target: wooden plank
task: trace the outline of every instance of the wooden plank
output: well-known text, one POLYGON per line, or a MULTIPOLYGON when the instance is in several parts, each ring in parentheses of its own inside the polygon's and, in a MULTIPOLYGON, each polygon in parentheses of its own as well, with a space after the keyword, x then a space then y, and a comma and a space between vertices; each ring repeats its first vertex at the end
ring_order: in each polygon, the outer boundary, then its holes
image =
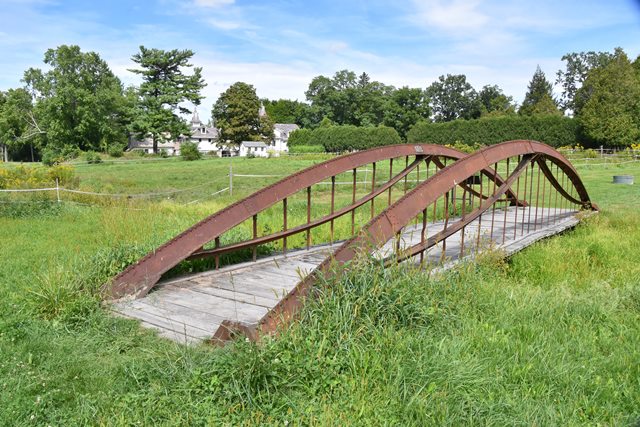
POLYGON ((130 302, 128 309, 131 312, 141 312, 160 317, 180 325, 185 324, 208 332, 212 334, 222 322, 225 318, 212 313, 203 312, 198 310, 192 310, 180 305, 175 304, 171 301, 164 301, 161 303, 152 303, 146 299, 141 299, 130 302))
POLYGON ((132 309, 130 310, 118 310, 118 313, 134 319, 140 320, 155 327, 176 332, 178 334, 186 335, 193 338, 203 339, 207 337, 211 336, 211 332, 185 324, 170 320, 165 317, 145 312, 145 311, 137 309, 132 309))
MULTIPOLYGON (((224 318, 232 320, 245 320, 250 323, 257 320, 263 316, 269 310, 264 307, 249 304, 235 301, 230 302, 226 299, 213 296, 203 297, 204 294, 192 291, 187 288, 177 288, 174 290, 168 290, 163 293, 162 298, 172 303, 186 307, 193 310, 199 310, 207 313, 211 313, 224 318)), ((151 304, 157 305, 152 299, 148 299, 151 304)))
MULTIPOLYGON (((261 306, 268 308, 272 308, 281 300, 274 295, 271 297, 265 297, 256 295, 252 295, 240 292, 236 292, 213 286, 198 285, 188 288, 193 291, 215 296, 232 301, 238 301, 261 306)), ((176 285, 166 285, 168 286, 174 286, 176 285)))

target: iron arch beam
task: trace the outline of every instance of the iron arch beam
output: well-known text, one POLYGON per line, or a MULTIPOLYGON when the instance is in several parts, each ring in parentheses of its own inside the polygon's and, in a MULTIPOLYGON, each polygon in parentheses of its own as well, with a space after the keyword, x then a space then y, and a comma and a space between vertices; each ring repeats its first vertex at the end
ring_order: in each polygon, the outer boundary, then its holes
POLYGON ((128 296, 135 298, 143 297, 158 281, 163 274, 199 250, 207 243, 261 211, 304 189, 338 174, 375 162, 405 156, 438 156, 456 160, 465 157, 465 153, 449 147, 429 144, 402 144, 375 148, 342 156, 317 164, 287 177, 254 193, 238 202, 232 204, 202 220, 159 247, 128 267, 103 287, 102 292, 107 298, 116 299, 128 296))
MULTIPOLYGON (((582 208, 597 210, 597 206, 591 202, 585 187, 574 168, 564 156, 551 147, 539 142, 527 140, 515 140, 487 147, 463 158, 446 167, 420 184, 366 224, 356 236, 346 241, 328 258, 303 280, 283 299, 254 326, 238 325, 229 322, 226 327, 233 328, 252 337, 275 331, 279 324, 288 322, 297 314, 304 300, 309 294, 313 286, 321 275, 329 273, 334 263, 340 265, 351 261, 363 248, 375 249, 380 247, 394 236, 426 207, 433 203, 458 183, 483 170, 487 170, 500 161, 517 156, 528 157, 527 165, 533 157, 546 159, 557 165, 565 173, 576 190, 582 208)), ((499 185, 509 187, 504 181, 500 180, 499 185)), ((233 331, 221 331, 222 336, 233 331)), ((491 202, 484 205, 490 207, 491 202)))

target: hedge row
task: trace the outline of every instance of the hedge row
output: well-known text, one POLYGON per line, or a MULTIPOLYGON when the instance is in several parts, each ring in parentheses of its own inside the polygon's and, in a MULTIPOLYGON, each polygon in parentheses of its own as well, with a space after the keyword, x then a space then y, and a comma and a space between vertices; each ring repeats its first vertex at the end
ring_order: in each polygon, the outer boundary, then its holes
POLYGON ((442 123, 419 122, 407 133, 407 142, 412 143, 431 143, 443 145, 459 143, 470 145, 491 145, 510 140, 524 139, 540 141, 554 147, 573 146, 577 140, 578 126, 576 120, 568 117, 556 116, 507 116, 470 120, 459 120, 442 123))
POLYGON ((347 125, 341 126, 320 127, 314 130, 304 129, 293 131, 288 142, 290 146, 322 146, 326 152, 338 152, 360 150, 364 150, 373 147, 403 143, 400 137, 395 129, 386 126, 370 127, 361 127, 347 125))

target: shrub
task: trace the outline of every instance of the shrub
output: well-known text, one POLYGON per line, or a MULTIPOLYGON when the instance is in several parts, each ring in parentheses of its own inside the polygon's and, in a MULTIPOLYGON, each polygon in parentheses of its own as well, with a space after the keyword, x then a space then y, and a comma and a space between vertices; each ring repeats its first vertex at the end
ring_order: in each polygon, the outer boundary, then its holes
POLYGON ((430 143, 442 145, 454 145, 457 141, 470 146, 479 145, 491 145, 510 140, 526 139, 539 141, 555 147, 574 145, 577 139, 577 122, 572 118, 560 116, 505 116, 501 117, 490 117, 473 120, 458 120, 442 123, 419 122, 407 133, 407 142, 412 143, 430 143))
POLYGON ((108 148, 108 155, 115 158, 119 158, 123 156, 123 147, 118 145, 114 145, 108 148))
POLYGON ((61 152, 53 148, 45 147, 42 151, 42 163, 48 166, 52 166, 64 162, 65 159, 61 152))
POLYGON ((323 146, 325 151, 330 152, 339 152, 346 151, 363 150, 379 146, 398 144, 402 142, 400 137, 396 130, 387 126, 369 127, 359 127, 348 125, 344 126, 340 126, 320 127, 312 131, 308 144, 309 145, 323 146))
POLYGON ((198 150, 197 144, 190 142, 186 142, 181 145, 181 157, 185 160, 189 161, 198 160, 202 158, 201 154, 198 150))
POLYGON ((99 154, 95 152, 91 151, 88 151, 85 155, 85 159, 88 163, 93 164, 97 164, 102 162, 102 160, 99 154))
POLYGON ((309 129, 297 129, 290 133, 287 143, 289 147, 300 146, 306 146, 310 145, 310 141, 311 137, 313 131, 309 129))
POLYGON ((320 145, 298 145, 296 146, 290 146, 289 149, 289 153, 293 154, 306 153, 324 153, 324 147, 320 145))

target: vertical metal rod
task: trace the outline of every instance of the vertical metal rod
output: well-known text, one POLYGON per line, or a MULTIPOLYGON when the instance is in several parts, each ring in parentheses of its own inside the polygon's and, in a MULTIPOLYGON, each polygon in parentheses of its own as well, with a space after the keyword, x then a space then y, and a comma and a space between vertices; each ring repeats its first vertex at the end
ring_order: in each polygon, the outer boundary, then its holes
MULTIPOLYGON (((353 170, 353 174, 352 201, 352 207, 355 203, 356 197, 356 168, 354 168, 353 170)), ((353 236, 355 233, 355 208, 352 208, 351 213, 351 235, 353 236)))
MULTIPOLYGON (((543 226, 545 218, 545 211, 546 207, 545 203, 546 191, 546 177, 542 176, 544 177, 541 177, 542 181, 542 200, 540 223, 541 227, 543 226)), ((546 159, 543 159, 544 164, 546 165, 546 159)), ((539 173, 543 172, 540 169, 539 173)), ((548 214, 547 217, 548 219, 548 214)))
MULTIPOLYGON (((330 212, 332 216, 334 212, 335 202, 335 176, 331 176, 331 201, 330 212)), ((330 241, 331 245, 333 243, 334 235, 334 219, 331 219, 330 224, 330 241)))
MULTIPOLYGON (((536 161, 535 165, 538 165, 537 170, 537 175, 536 196, 536 206, 535 210, 534 227, 534 231, 537 230, 538 218, 539 201, 540 193, 540 187, 541 171, 539 166, 536 161)), ((544 200, 544 195, 543 198, 544 200)))
MULTIPOLYGON (((220 263, 220 255, 218 254, 216 254, 214 258, 215 258, 215 269, 219 269, 220 263)), ((216 249, 220 247, 220 238, 219 236, 215 238, 215 247, 216 249)))
MULTIPOLYGON (((308 187, 307 188, 307 223, 308 225, 311 221, 311 186, 310 186, 308 187)), ((307 229, 307 240, 306 245, 308 250, 311 244, 311 229, 307 229)))
MULTIPOLYGON (((257 221, 258 215, 254 213, 253 218, 253 239, 257 239, 257 221)), ((256 261, 257 255, 257 245, 254 245, 252 249, 252 257, 254 262, 256 261)))
MULTIPOLYGON (((389 172, 389 179, 390 181, 393 175, 393 158, 390 159, 389 172)), ((391 203, 392 193, 392 186, 390 186, 388 192, 388 205, 389 207, 391 203)))
MULTIPOLYGON (((449 191, 447 191, 444 196, 444 223, 443 230, 447 230, 446 229, 448 225, 449 215, 449 191)), ((441 262, 445 262, 444 261, 446 257, 446 238, 442 240, 442 249, 441 262)))
MULTIPOLYGON (((406 174, 404 178, 404 187, 403 191, 405 195, 406 194, 408 187, 407 189, 408 183, 408 178, 409 174, 406 174)), ((409 156, 406 156, 405 159, 405 169, 408 168, 409 162, 409 156)))
MULTIPOLYGON (((422 222, 421 239, 421 243, 424 243, 427 230, 427 207, 425 207, 422 212, 422 222)), ((420 261, 421 265, 423 263, 425 250, 424 250, 420 252, 420 261)))
MULTIPOLYGON (((551 216, 552 204, 552 197, 554 190, 554 188, 550 181, 549 186, 549 197, 547 207, 548 205, 547 220, 547 225, 550 225, 551 216)), ((553 175, 553 163, 550 162, 550 166, 549 170, 550 170, 552 177, 553 175)))
MULTIPOLYGON (((376 168, 376 164, 374 161, 372 168, 372 192, 376 191, 375 190, 375 182, 376 168)), ((372 198, 371 203, 371 219, 373 219, 375 210, 375 198, 372 198)))
MULTIPOLYGON (((461 204, 461 220, 465 220, 464 219, 466 215, 466 204, 467 190, 467 186, 466 184, 463 188, 463 194, 461 204)), ((463 226, 460 232, 461 234, 461 238, 460 253, 459 258, 462 259, 464 255, 464 244, 465 230, 465 226, 463 226)))
POLYGON ((534 162, 532 162, 531 165, 531 176, 529 188, 528 212, 527 227, 527 232, 528 234, 530 230, 531 208, 533 197, 532 198, 533 189, 533 184, 534 176, 533 178, 534 166, 534 162))
MULTIPOLYGON (((559 193, 556 188, 555 192, 554 207, 554 225, 556 224, 558 217, 558 195, 559 193)), ((554 177, 558 182, 559 171, 559 168, 557 164, 556 165, 556 173, 554 177)))
MULTIPOLYGON (((490 231, 490 239, 492 242, 493 238, 494 226, 495 216, 496 202, 494 202, 492 206, 492 213, 490 231)), ((498 167, 498 163, 496 162, 494 166, 493 187, 492 197, 494 194, 495 196, 496 190, 497 173, 498 167)))
MULTIPOLYGON (((287 198, 283 198, 283 231, 287 231, 287 198)), ((286 254, 287 250, 287 238, 285 235, 283 238, 283 253, 286 254)))
MULTIPOLYGON (((482 212, 478 217, 478 222, 477 226, 478 228, 476 244, 476 253, 478 253, 480 249, 481 232, 482 216, 482 212)), ((481 172, 479 175, 480 179, 479 200, 479 205, 478 209, 480 209, 482 205, 483 197, 483 184, 484 176, 481 172)))
MULTIPOLYGON (((514 218, 514 239, 516 239, 517 235, 517 217, 519 205, 520 197, 520 175, 519 175, 516 181, 516 206, 514 218)), ((517 164, 520 164, 521 160, 521 156, 519 154, 518 157, 517 164)), ((524 208, 523 210, 523 219, 524 217, 524 208)))
MULTIPOLYGON (((420 163, 418 163, 416 169, 417 176, 416 181, 416 188, 420 183, 420 163)), ((417 227, 418 221, 418 216, 416 216, 416 221, 415 223, 417 227)), ((422 258, 421 259, 422 261, 422 258)))
MULTIPOLYGON (((508 199, 505 193, 504 217, 503 226, 502 240, 502 244, 504 244, 506 236, 507 218, 507 214, 509 207, 508 199)), ((510 159, 509 156, 506 160, 506 168, 505 181, 509 178, 510 170, 510 159)), ((516 211, 517 213, 517 209, 516 207, 516 211)), ((516 197, 517 199, 517 194, 516 197)))

